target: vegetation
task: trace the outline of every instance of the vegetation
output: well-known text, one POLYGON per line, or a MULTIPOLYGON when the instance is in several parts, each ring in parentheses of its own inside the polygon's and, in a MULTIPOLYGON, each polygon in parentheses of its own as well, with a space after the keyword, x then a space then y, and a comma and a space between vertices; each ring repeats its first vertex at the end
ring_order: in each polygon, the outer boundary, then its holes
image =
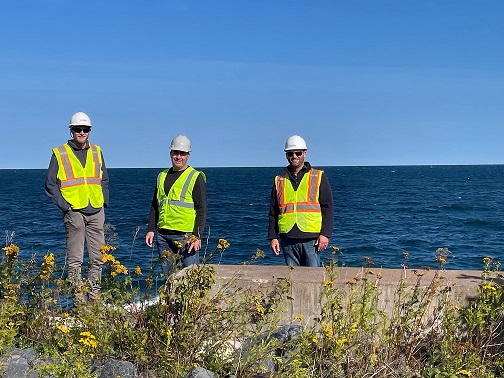
MULTIPOLYGON (((503 293, 499 280, 500 264, 489 257, 484 258, 478 297, 463 308, 451 303, 449 293, 441 283, 440 276, 446 263, 447 249, 438 249, 436 258, 438 265, 434 279, 427 285, 420 285, 424 271, 416 271, 416 284, 410 286, 405 279, 397 285, 392 311, 386 312, 379 303, 381 275, 372 270, 372 259, 366 258, 363 279, 351 279, 343 286, 335 284, 338 272, 336 247, 332 247, 332 255, 325 266, 327 279, 322 283, 321 314, 316 324, 308 324, 300 314, 289 321, 290 330, 297 330, 285 341, 273 336, 284 323, 281 316, 289 302, 290 277, 282 278, 272 287, 256 291, 240 286, 237 277, 217 286, 214 267, 210 263, 214 255, 221 256, 230 244, 222 238, 204 263, 167 277, 160 289, 155 290, 156 266, 147 274, 138 267, 129 271, 114 255, 115 247, 110 244, 102 246, 103 262, 102 299, 72 306, 70 286, 63 276, 63 267, 57 267, 53 253, 21 262, 18 247, 8 240, 0 264, 0 355, 10 347, 33 347, 48 361, 39 369, 42 376, 49 373, 56 377, 93 377, 90 367, 92 362, 115 358, 133 362, 140 371, 153 371, 158 377, 184 377, 197 365, 210 370, 218 377, 252 377, 261 372, 273 377, 428 377, 437 378, 478 377, 487 378, 504 376, 504 360, 502 344, 503 293)), ((252 261, 261 257, 262 251, 258 250, 252 261)))

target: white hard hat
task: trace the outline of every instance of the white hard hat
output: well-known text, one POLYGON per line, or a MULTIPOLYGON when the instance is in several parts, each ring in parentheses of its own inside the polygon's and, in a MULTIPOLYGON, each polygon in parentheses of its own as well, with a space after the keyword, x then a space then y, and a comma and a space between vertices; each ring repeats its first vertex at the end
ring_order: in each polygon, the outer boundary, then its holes
POLYGON ((292 135, 294 136, 289 137, 285 143, 285 146, 284 151, 295 150, 307 150, 307 148, 305 140, 301 137, 297 135, 292 135))
POLYGON ((191 147, 190 140, 185 136, 183 135, 179 135, 172 139, 170 150, 175 150, 180 151, 189 152, 191 151, 191 147))
POLYGON ((92 125, 90 119, 86 113, 82 112, 78 112, 74 114, 73 114, 70 120, 69 126, 70 128, 74 126, 87 126, 92 127, 92 125))

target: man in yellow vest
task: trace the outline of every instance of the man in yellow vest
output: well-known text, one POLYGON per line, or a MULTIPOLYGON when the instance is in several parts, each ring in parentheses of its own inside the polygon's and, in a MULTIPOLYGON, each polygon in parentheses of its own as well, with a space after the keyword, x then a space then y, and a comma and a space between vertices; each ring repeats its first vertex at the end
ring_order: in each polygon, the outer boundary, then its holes
POLYGON ((151 248, 155 237, 162 267, 163 275, 167 277, 174 272, 176 261, 180 260, 183 267, 199 263, 199 251, 201 247, 201 238, 205 225, 207 213, 206 179, 204 173, 196 170, 187 164, 191 150, 191 145, 189 140, 186 136, 178 135, 171 141, 170 154, 172 167, 161 172, 158 176, 151 206, 146 238, 146 244, 151 248), (179 255, 177 260, 175 254, 179 255))
POLYGON ((305 161, 307 150, 306 141, 296 134, 287 139, 284 150, 289 164, 282 175, 276 176, 271 192, 269 216, 268 236, 271 250, 278 256, 282 251, 287 266, 303 266, 316 267, 320 266, 320 253, 328 247, 328 241, 332 234, 334 219, 334 208, 332 191, 328 179, 322 170, 312 168, 309 162, 305 161))
POLYGON ((47 174, 45 186, 46 193, 50 198, 63 212, 63 221, 66 233, 66 261, 69 282, 72 286, 74 303, 83 303, 86 299, 86 295, 91 302, 99 297, 101 285, 102 259, 101 247, 105 244, 104 235, 104 208, 108 203, 109 195, 108 184, 109 180, 101 149, 98 145, 92 144, 88 141, 92 125, 89 117, 84 112, 77 112, 70 119, 69 128, 72 139, 60 147, 54 148, 47 174), (81 269, 84 257, 84 248, 85 242, 88 253, 88 266, 87 283, 83 284, 81 269))

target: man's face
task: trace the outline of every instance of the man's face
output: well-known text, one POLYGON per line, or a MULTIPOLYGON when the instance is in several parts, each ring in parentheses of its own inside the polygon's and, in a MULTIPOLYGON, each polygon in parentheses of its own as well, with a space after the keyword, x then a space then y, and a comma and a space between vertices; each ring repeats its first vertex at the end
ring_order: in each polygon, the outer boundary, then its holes
POLYGON ((172 166, 173 170, 178 171, 186 168, 187 167, 187 163, 189 156, 189 152, 182 151, 176 150, 171 150, 170 153, 171 160, 172 162, 172 166))
POLYGON ((291 167, 295 169, 300 168, 302 168, 304 164, 304 160, 306 155, 306 150, 292 150, 290 151, 286 151, 286 157, 291 167))
POLYGON ((86 126, 73 126, 71 129, 72 136, 75 142, 79 145, 83 146, 87 142, 91 128, 92 127, 86 126))

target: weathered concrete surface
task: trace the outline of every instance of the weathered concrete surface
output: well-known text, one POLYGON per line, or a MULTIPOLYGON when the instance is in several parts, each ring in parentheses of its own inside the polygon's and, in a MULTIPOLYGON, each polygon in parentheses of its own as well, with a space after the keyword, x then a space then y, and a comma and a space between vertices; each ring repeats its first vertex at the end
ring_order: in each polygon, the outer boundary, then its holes
MULTIPOLYGON (((328 271, 324 268, 297 267, 291 268, 286 266, 214 265, 217 273, 217 287, 221 287, 227 281, 235 278, 237 286, 266 291, 272 288, 277 281, 289 276, 291 282, 289 307, 284 314, 284 320, 290 321, 295 317, 301 315, 310 322, 319 318, 321 313, 321 293, 324 283, 328 278, 328 271)), ((376 283, 380 289, 379 308, 389 312, 393 306, 398 285, 404 278, 412 288, 420 279, 420 287, 428 287, 435 278, 438 283, 438 289, 446 290, 454 305, 463 305, 478 296, 478 286, 481 282, 482 271, 470 270, 449 270, 436 272, 432 270, 392 269, 372 269, 373 274, 366 275, 376 283)), ((352 280, 360 280, 364 278, 369 269, 345 267, 337 269, 338 274, 334 284, 339 287, 349 290, 352 280)))

